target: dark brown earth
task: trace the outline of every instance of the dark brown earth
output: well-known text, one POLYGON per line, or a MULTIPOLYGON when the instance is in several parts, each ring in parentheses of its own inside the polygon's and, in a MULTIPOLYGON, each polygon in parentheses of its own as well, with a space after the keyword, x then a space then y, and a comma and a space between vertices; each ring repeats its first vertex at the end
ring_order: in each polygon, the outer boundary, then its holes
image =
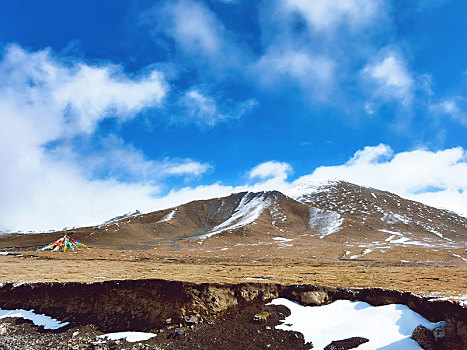
MULTIPOLYGON (((261 349, 269 347, 279 349, 305 349, 309 346, 303 343, 302 335, 275 330, 274 326, 289 313, 286 308, 267 306, 267 302, 278 297, 283 297, 308 305, 320 305, 340 299, 365 301, 373 305, 383 305, 395 303, 405 304, 431 321, 446 320, 444 343, 446 349, 462 350, 467 341, 467 309, 447 301, 430 301, 412 294, 380 289, 337 289, 310 285, 252 284, 196 284, 155 280, 121 281, 86 284, 72 283, 5 285, 0 290, 0 308, 15 309, 20 307, 53 316, 62 321, 70 322, 68 328, 53 332, 46 332, 29 327, 21 328, 8 326, 6 334, 0 335, 0 344, 20 344, 25 338, 38 343, 37 348, 46 348, 50 342, 66 341, 73 349, 79 338, 73 335, 77 330, 83 344, 95 342, 97 334, 126 330, 150 331, 158 335, 144 344, 163 349, 261 349), (266 316, 260 318, 265 322, 254 322, 253 318, 258 312, 266 316), (57 333, 56 341, 50 337, 49 333, 57 333)), ((114 348, 126 348, 124 344, 113 344, 114 348)), ((12 349, 21 348, 10 345, 12 349)))
POLYGON ((65 330, 55 331, 45 331, 35 326, 31 322, 13 318, 0 320, 0 329, 6 329, 5 334, 0 336, 0 349, 24 349, 31 346, 38 350, 47 349, 160 349, 168 350, 189 349, 223 350, 238 349, 283 349, 300 350, 311 349, 311 344, 305 344, 303 337, 300 333, 275 330, 274 327, 279 324, 279 320, 290 314, 287 308, 278 306, 266 306, 259 304, 252 304, 237 310, 231 310, 224 313, 217 320, 181 327, 177 325, 168 325, 155 331, 157 336, 147 341, 130 343, 125 340, 112 341, 110 340, 104 341, 97 335, 104 334, 93 326, 85 326, 69 327, 65 330), (271 316, 267 322, 259 324, 252 322, 253 315, 265 311, 269 312, 271 316))

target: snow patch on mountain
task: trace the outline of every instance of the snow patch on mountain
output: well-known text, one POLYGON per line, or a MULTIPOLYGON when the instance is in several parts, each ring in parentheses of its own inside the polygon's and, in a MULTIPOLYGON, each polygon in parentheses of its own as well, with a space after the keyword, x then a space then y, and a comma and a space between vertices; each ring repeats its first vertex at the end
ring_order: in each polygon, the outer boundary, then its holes
POLYGON ((118 216, 106 221, 99 226, 105 226, 119 221, 125 219, 138 216, 142 213, 138 210, 133 211, 135 212, 131 212, 118 216))
POLYGON ((224 231, 236 229, 254 222, 261 214, 264 210, 270 207, 273 203, 270 197, 265 193, 256 194, 250 193, 246 193, 243 197, 230 218, 222 223, 216 226, 208 233, 199 237, 202 239, 208 238, 224 231))
POLYGON ((310 181, 302 182, 287 190, 285 194, 290 197, 300 202, 307 202, 311 200, 313 195, 314 194, 328 190, 331 187, 338 185, 339 181, 331 180, 314 180, 310 181))
POLYGON ((174 216, 176 212, 177 209, 175 209, 173 210, 162 218, 162 219, 157 222, 157 223, 161 223, 170 221, 174 216))
POLYGON ((368 248, 366 249, 360 254, 350 256, 349 259, 353 260, 364 256, 374 251, 375 250, 371 249, 368 248))
POLYGON ((390 224, 394 224, 398 222, 403 222, 404 224, 408 224, 412 221, 410 219, 405 216, 398 214, 390 212, 386 212, 381 219, 382 221, 387 223, 390 224))
POLYGON ((339 231, 344 220, 339 213, 332 211, 328 211, 311 207, 310 210, 310 218, 308 222, 310 229, 317 231, 321 239, 328 235, 339 231))

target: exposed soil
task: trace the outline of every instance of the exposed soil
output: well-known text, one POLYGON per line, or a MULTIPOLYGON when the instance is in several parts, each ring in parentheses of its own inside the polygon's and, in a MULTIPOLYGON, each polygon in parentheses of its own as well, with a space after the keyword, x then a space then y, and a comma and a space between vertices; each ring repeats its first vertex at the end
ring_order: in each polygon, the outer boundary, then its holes
POLYGON ((255 303, 235 310, 230 310, 224 313, 217 319, 207 322, 197 324, 181 326, 171 324, 154 331, 157 337, 142 342, 130 343, 125 340, 104 340, 97 336, 104 334, 93 326, 81 326, 71 327, 58 331, 45 331, 39 327, 32 325, 30 321, 12 318, 0 320, 0 328, 6 329, 4 334, 0 336, 0 349, 23 349, 31 347, 38 350, 45 349, 160 349, 168 350, 189 349, 223 350, 238 349, 280 349, 303 350, 312 348, 312 344, 305 344, 303 337, 300 333, 276 330, 275 326, 279 324, 279 320, 290 314, 288 308, 277 306, 266 306, 255 303), (263 323, 256 323, 252 322, 253 315, 260 312, 269 312, 271 316, 263 323))
POLYGON ((274 326, 289 313, 286 308, 265 305, 272 298, 283 297, 308 305, 320 305, 340 299, 365 301, 373 305, 382 305, 396 303, 405 304, 431 321, 446 320, 445 348, 459 350, 467 343, 467 309, 447 301, 430 301, 412 294, 380 289, 339 289, 308 285, 291 285, 254 283, 234 284, 196 284, 155 280, 140 280, 136 281, 114 281, 89 284, 72 283, 5 285, 0 289, 0 307, 7 309, 26 308, 55 317, 60 320, 70 322, 69 326, 59 331, 47 332, 27 324, 18 326, 7 325, 7 330, 0 338, 6 348, 18 349, 26 338, 39 349, 57 346, 65 342, 71 348, 80 348, 75 342, 81 342, 81 346, 110 346, 106 348, 127 348, 125 342, 118 344, 94 344, 97 333, 127 330, 150 331, 158 335, 143 344, 162 349, 267 349, 308 349, 310 344, 305 344, 302 335, 275 330, 274 326), (259 323, 254 322, 253 316, 262 313, 259 323), (50 333, 57 333, 57 337, 51 337, 50 333), (81 335, 77 339, 76 331, 81 335))

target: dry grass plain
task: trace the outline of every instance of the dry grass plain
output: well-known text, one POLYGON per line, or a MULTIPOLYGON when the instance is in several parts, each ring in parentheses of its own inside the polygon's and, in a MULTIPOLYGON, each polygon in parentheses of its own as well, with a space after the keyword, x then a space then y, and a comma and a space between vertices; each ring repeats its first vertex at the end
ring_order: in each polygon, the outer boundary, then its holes
POLYGON ((298 251, 289 247, 271 249, 271 247, 251 250, 221 250, 197 249, 187 247, 178 251, 154 250, 124 250, 92 249, 76 252, 46 252, 30 251, 12 252, 7 255, 0 255, 0 282, 81 282, 88 283, 112 280, 137 279, 155 279, 172 280, 202 283, 230 283, 255 282, 293 284, 310 284, 334 287, 378 287, 412 292, 419 295, 429 294, 449 297, 467 294, 467 264, 458 258, 446 259, 456 253, 463 254, 464 249, 452 249, 448 252, 438 249, 429 253, 423 248, 396 247, 386 254, 375 252, 353 260, 337 258, 343 251, 337 252, 331 247, 298 251), (412 261, 400 261, 402 257, 412 256, 412 261), (334 252, 335 258, 322 258, 330 253, 334 252))

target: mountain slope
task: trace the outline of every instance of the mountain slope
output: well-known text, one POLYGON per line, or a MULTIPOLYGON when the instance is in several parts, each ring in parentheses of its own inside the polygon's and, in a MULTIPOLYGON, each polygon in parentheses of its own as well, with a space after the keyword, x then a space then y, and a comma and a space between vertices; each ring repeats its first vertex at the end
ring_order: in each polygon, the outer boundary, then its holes
MULTIPOLYGON (((314 255, 329 258, 359 259, 391 252, 391 256, 405 248, 403 255, 413 254, 417 251, 431 252, 432 256, 439 260, 448 258, 460 261, 467 258, 465 251, 467 236, 467 219, 450 212, 430 207, 420 203, 404 199, 391 193, 338 181, 303 183, 287 191, 287 195, 276 191, 236 193, 226 197, 191 202, 177 207, 145 214, 137 212, 110 220, 99 226, 80 228, 69 232, 77 239, 96 248, 184 250, 188 252, 207 253, 215 251, 225 254, 255 254, 272 256, 280 254, 314 255), (447 249, 445 254, 439 253, 440 249, 447 249)), ((4 235, 0 237, 0 248, 36 248, 63 233, 28 235, 4 235)))

